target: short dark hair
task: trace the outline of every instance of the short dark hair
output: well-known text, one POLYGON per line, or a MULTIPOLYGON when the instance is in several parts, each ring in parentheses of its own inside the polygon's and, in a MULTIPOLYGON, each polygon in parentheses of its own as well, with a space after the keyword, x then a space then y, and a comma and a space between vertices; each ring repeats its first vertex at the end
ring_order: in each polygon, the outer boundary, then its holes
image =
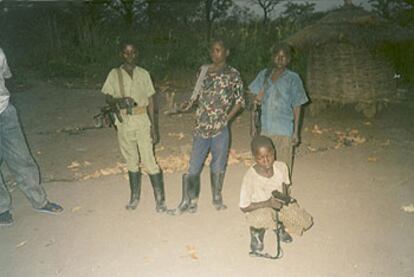
POLYGON ((128 45, 132 45, 137 51, 137 44, 131 39, 122 39, 119 43, 119 50, 122 52, 125 48, 128 45))
POLYGON ((251 149, 252 155, 256 155, 255 154, 258 150, 261 147, 265 147, 272 151, 274 151, 274 147, 272 141, 269 137, 261 135, 258 135, 254 137, 251 142, 251 149))
POLYGON ((293 50, 291 46, 289 44, 283 43, 278 43, 280 44, 276 44, 272 49, 272 54, 273 56, 278 53, 278 52, 282 50, 289 59, 291 59, 293 50))
POLYGON ((210 45, 211 46, 216 43, 217 43, 222 46, 225 50, 230 50, 228 42, 226 41, 222 38, 216 37, 211 40, 210 45))

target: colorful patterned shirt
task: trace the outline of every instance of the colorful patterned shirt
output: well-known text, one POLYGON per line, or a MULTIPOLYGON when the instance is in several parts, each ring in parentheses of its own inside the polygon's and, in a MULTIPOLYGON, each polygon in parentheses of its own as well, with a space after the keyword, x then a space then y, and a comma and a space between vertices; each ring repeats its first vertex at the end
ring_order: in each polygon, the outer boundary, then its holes
POLYGON ((227 125, 227 116, 233 106, 237 104, 245 105, 243 94, 243 84, 239 72, 234 68, 226 64, 220 72, 207 72, 202 85, 202 88, 197 100, 198 106, 196 113, 196 121, 194 129, 194 135, 203 137, 204 138, 210 138, 218 135, 223 128, 227 125))

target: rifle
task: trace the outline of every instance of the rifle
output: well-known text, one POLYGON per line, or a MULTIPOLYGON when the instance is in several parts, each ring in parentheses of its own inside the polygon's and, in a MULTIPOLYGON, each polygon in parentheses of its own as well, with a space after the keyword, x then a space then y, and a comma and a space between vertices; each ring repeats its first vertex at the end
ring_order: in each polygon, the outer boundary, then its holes
MULTIPOLYGON (((128 115, 132 115, 133 114, 132 109, 137 105, 132 98, 128 97, 124 97, 119 99, 116 105, 116 107, 118 111, 122 109, 126 109, 128 115)), ((121 122, 123 121, 121 120, 119 121, 121 122)), ((117 119, 119 120, 119 118, 117 119)))
POLYGON ((107 105, 100 108, 100 113, 94 116, 93 115, 94 123, 95 127, 98 128, 110 127, 114 127, 116 131, 117 128, 115 124, 117 118, 119 122, 123 122, 123 120, 121 116, 119 108, 115 105, 107 105))
POLYGON ((253 111, 252 109, 253 115, 252 121, 253 126, 255 126, 256 133, 258 136, 261 132, 261 115, 262 111, 261 108, 261 104, 259 104, 255 103, 254 105, 253 103, 253 111))
POLYGON ((286 184, 282 184, 283 188, 283 192, 280 192, 277 190, 272 191, 272 197, 276 198, 276 199, 284 205, 287 205, 291 203, 296 202, 296 200, 290 196, 289 195, 287 192, 287 189, 286 184))
POLYGON ((266 91, 268 88, 269 84, 269 80, 271 77, 273 70, 274 69, 267 69, 265 73, 263 87, 259 92, 256 98, 251 100, 253 101, 252 105, 252 111, 253 115, 251 123, 252 125, 250 126, 255 126, 257 136, 261 133, 261 116, 262 112, 261 107, 262 100, 265 95, 266 91), (257 99, 258 101, 255 100, 257 99))

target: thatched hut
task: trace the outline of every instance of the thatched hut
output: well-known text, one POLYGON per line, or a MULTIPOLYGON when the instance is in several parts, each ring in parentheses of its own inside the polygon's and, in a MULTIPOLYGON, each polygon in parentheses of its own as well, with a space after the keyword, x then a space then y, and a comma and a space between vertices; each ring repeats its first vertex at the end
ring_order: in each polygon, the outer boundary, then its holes
POLYGON ((312 112, 316 112, 329 103, 335 103, 346 104, 351 103, 356 104, 356 109, 363 112, 368 117, 374 116, 377 111, 385 103, 393 99, 396 91, 396 83, 394 77, 394 71, 392 63, 378 50, 385 44, 402 42, 414 37, 414 35, 401 27, 366 11, 362 7, 357 7, 348 2, 339 9, 332 11, 316 23, 306 27, 286 40, 294 48, 307 51, 307 66, 306 87, 313 102, 310 107, 312 112))

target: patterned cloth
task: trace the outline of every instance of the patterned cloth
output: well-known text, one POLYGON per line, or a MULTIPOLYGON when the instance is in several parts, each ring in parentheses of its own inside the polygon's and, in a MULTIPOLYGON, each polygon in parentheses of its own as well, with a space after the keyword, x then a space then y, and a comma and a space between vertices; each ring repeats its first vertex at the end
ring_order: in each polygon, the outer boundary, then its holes
POLYGON ((237 104, 244 106, 243 89, 243 84, 239 72, 234 68, 226 64, 220 72, 207 72, 203 82, 201 92, 198 98, 198 108, 196 114, 196 121, 194 129, 194 135, 200 136, 204 138, 210 138, 216 136, 227 124, 227 116, 233 106, 237 104))

